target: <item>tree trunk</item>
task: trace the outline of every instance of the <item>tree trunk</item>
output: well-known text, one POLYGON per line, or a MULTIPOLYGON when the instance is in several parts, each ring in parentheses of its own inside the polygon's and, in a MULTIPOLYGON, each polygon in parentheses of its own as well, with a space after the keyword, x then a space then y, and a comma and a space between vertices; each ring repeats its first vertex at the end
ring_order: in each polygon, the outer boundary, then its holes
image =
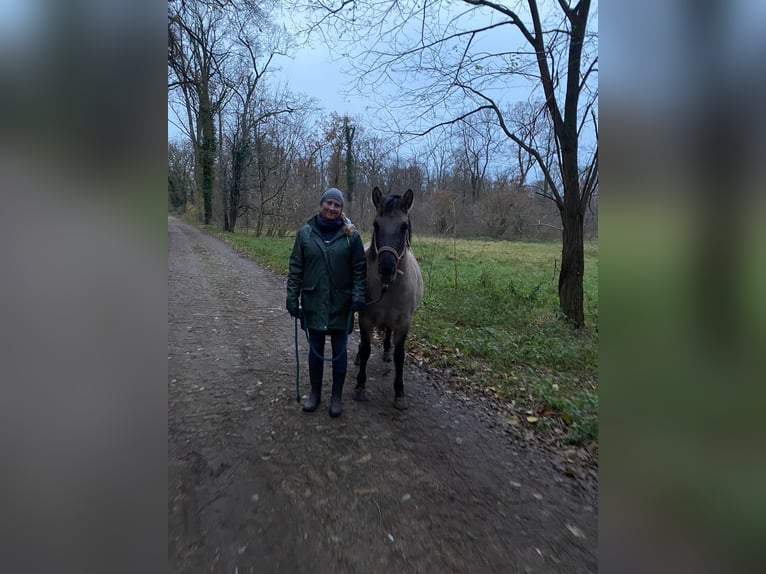
MULTIPOLYGON (((565 196, 564 207, 560 212, 563 227, 562 258, 561 268, 559 276, 559 297, 561 310, 572 325, 580 329, 584 324, 583 289, 584 265, 583 218, 576 205, 568 205, 565 196)), ((576 203, 570 199, 570 203, 576 203)))
POLYGON ((239 204, 239 190, 232 190, 231 195, 229 209, 227 220, 228 227, 227 231, 234 232, 236 224, 238 218, 239 204))
POLYGON ((221 193, 222 201, 222 206, 223 228, 224 232, 232 232, 233 228, 230 224, 230 210, 228 202, 228 197, 226 192, 222 190, 222 195, 221 193))
POLYGON ((234 170, 229 199, 229 209, 227 221, 229 227, 226 231, 234 232, 239 213, 240 195, 240 184, 242 175, 237 166, 234 170))
POLYGON ((203 199, 204 223, 210 224, 212 220, 212 199, 215 180, 215 157, 216 147, 214 117, 213 110, 206 90, 202 90, 200 94, 200 110, 198 119, 202 135, 200 144, 201 150, 201 187, 203 199))
POLYGON ((261 237, 263 232, 264 222, 264 207, 265 205, 263 201, 259 201, 259 208, 257 214, 256 222, 255 227, 255 233, 256 237, 261 237))
POLYGON ((221 139, 220 145, 218 147, 218 191, 220 195, 222 212, 223 224, 224 231, 233 231, 233 224, 230 220, 229 216, 230 212, 230 198, 227 186, 224 154, 222 112, 220 107, 218 113, 218 133, 221 139))
POLYGON ((212 200, 214 181, 214 161, 212 157, 212 153, 207 149, 202 152, 203 165, 202 163, 202 189, 203 197, 204 219, 204 224, 210 224, 212 220, 212 200))
POLYGON ((350 214, 354 202, 355 180, 355 160, 353 152, 353 141, 356 128, 349 125, 347 117, 344 117, 344 136, 346 147, 346 182, 347 186, 346 193, 346 213, 350 214))
POLYGON ((249 160, 248 153, 248 148, 249 144, 246 140, 247 135, 242 133, 232 146, 233 151, 232 156, 232 180, 229 194, 228 231, 234 232, 239 212, 242 184, 244 177, 244 171, 249 160))

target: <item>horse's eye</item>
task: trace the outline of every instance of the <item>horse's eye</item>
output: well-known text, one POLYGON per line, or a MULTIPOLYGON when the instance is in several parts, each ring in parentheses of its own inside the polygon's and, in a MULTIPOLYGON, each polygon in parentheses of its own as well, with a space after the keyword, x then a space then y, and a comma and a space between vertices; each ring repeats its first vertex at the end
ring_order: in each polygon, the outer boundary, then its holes
POLYGON ((408 229, 409 225, 406 223, 402 223, 401 227, 401 231, 404 232, 406 232, 408 229))
POLYGON ((375 221, 373 225, 375 230, 377 231, 379 229, 379 225, 377 221, 375 221))

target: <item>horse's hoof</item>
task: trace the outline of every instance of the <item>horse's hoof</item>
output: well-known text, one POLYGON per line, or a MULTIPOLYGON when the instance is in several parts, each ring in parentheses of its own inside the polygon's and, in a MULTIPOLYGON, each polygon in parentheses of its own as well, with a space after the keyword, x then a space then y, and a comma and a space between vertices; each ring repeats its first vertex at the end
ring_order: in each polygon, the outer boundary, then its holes
POLYGON ((352 396, 353 400, 360 401, 367 401, 368 399, 366 391, 366 389, 362 388, 355 388, 352 394, 352 396))
POLYGON ((408 409, 408 405, 405 396, 400 396, 402 397, 395 397, 394 402, 394 407, 399 410, 406 410, 408 409))
POLYGON ((391 362, 391 353, 389 352, 384 352, 383 357, 383 361, 386 362, 391 362))

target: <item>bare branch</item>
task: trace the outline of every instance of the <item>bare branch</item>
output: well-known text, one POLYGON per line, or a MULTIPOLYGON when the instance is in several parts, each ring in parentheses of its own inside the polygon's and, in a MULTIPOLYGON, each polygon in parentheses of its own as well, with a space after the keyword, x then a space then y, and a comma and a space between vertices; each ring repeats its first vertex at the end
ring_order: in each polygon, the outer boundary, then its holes
POLYGON ((510 22, 501 22, 470 30, 457 32, 437 39, 426 44, 422 44, 410 49, 395 52, 377 51, 370 51, 370 54, 375 54, 378 64, 373 63, 363 74, 368 75, 376 71, 389 67, 395 62, 402 60, 417 53, 425 51, 449 42, 453 40, 462 38, 466 36, 472 37, 479 33, 510 25, 510 22))
POLYGON ((555 182, 550 173, 549 169, 538 150, 520 138, 508 128, 503 115, 493 99, 467 85, 460 85, 461 88, 474 94, 488 102, 489 106, 484 106, 478 109, 487 108, 492 109, 495 113, 501 128, 508 137, 535 158, 555 196, 555 200, 557 204, 561 203, 562 199, 555 182))
POLYGON ((598 184, 598 147, 594 152, 593 157, 587 170, 587 174, 581 190, 580 205, 581 212, 584 212, 584 209, 588 204, 592 195, 598 184))
POLYGON ((530 44, 535 45, 535 38, 526 27, 516 13, 504 6, 485 0, 463 0, 465 3, 480 7, 483 6, 488 7, 503 14, 511 19, 511 23, 519 29, 530 44))
POLYGON ((597 71, 596 66, 598 62, 598 57, 596 57, 591 63, 583 76, 583 77, 578 88, 581 92, 583 90, 587 82, 587 78, 592 72, 597 71))
POLYGON ((558 0, 559 4, 559 5, 562 9, 562 10, 568 18, 571 18, 573 14, 573 11, 569 5, 565 0, 558 0))
POLYGON ((552 228, 558 231, 563 232, 563 227, 561 227, 549 224, 538 222, 540 223, 535 224, 536 227, 547 227, 552 228))

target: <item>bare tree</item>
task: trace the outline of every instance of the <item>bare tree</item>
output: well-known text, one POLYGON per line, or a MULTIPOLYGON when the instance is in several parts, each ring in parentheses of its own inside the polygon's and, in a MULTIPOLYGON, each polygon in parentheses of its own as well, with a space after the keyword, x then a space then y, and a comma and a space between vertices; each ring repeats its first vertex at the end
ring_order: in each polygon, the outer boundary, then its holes
POLYGON ((450 162, 450 157, 449 138, 442 133, 433 133, 426 136, 427 142, 425 146, 427 161, 425 171, 427 175, 427 193, 434 193, 439 189, 443 189, 446 184, 448 169, 450 162))
POLYGON ((348 205, 347 209, 350 213, 353 205, 356 179, 356 165, 354 143, 354 139, 356 132, 356 127, 346 115, 343 119, 343 125, 346 177, 346 198, 348 205))
POLYGON ((231 168, 231 177, 226 189, 222 189, 226 208, 223 222, 225 231, 234 231, 239 214, 249 208, 243 201, 246 174, 254 159, 256 128, 260 123, 275 115, 293 112, 294 106, 288 93, 272 98, 263 83, 275 56, 286 54, 289 41, 277 27, 264 18, 256 29, 246 15, 234 12, 230 25, 236 42, 232 53, 236 62, 227 78, 232 94, 230 115, 233 119, 229 149, 231 168))
MULTIPOLYGON (((294 196, 291 192, 310 176, 311 161, 306 162, 305 157, 306 150, 316 158, 316 149, 308 134, 306 120, 309 110, 283 103, 294 97, 290 93, 285 92, 279 97, 262 103, 273 110, 274 102, 284 102, 276 105, 277 109, 291 108, 291 113, 261 113, 261 119, 255 127, 253 142, 254 148, 254 161, 249 171, 247 197, 247 209, 255 214, 255 234, 276 235, 282 233, 295 210, 294 196)), ((318 203, 318 194, 314 197, 318 203)))
POLYGON ((168 4, 168 66, 169 76, 168 87, 170 91, 180 90, 184 110, 186 114, 186 130, 195 152, 195 179, 203 200, 203 222, 208 225, 212 218, 212 201, 215 178, 216 142, 215 118, 226 95, 221 66, 227 55, 227 47, 223 39, 223 31, 226 14, 203 0, 170 0, 168 4))
POLYGON ((193 201, 194 162, 193 157, 193 151, 189 142, 180 142, 170 141, 168 145, 168 206, 170 210, 182 213, 187 210, 187 205, 193 201))
POLYGON ((357 125, 356 121, 346 115, 340 116, 333 111, 324 127, 325 141, 329 154, 327 165, 327 176, 329 186, 343 188, 346 201, 345 211, 348 215, 352 214, 354 204, 357 197, 356 191, 357 177, 357 125))
POLYGON ((395 155, 385 168, 383 176, 383 188, 390 192, 403 194, 405 190, 410 189, 414 190, 416 197, 420 197, 424 184, 425 178, 422 165, 414 156, 402 157, 395 155))
POLYGON ((290 117, 294 132, 295 156, 292 163, 291 177, 285 191, 283 207, 280 217, 280 234, 300 226, 312 215, 316 212, 316 204, 318 197, 315 192, 323 188, 324 182, 324 173, 321 152, 324 146, 321 129, 317 126, 315 118, 306 110, 299 113, 293 113, 290 117))
POLYGON ((370 197, 370 192, 375 186, 384 187, 384 170, 390 160, 392 144, 379 135, 368 135, 359 125, 356 140, 356 185, 357 197, 354 215, 356 226, 364 229, 368 221, 372 221, 373 207, 370 197))
POLYGON ((487 109, 494 113, 502 133, 533 157, 546 183, 546 192, 558 208, 562 225, 562 261, 559 279, 560 310, 575 327, 584 325, 583 294, 584 255, 583 246, 583 220, 590 198, 598 184, 596 109, 597 35, 588 29, 592 1, 541 3, 535 0, 512 4, 481 0, 464 0, 460 3, 446 3, 439 0, 328 0, 316 6, 314 26, 324 32, 325 39, 336 38, 343 53, 358 73, 359 87, 381 102, 380 109, 400 133, 421 136, 450 123, 466 121, 487 109), (528 87, 526 100, 541 92, 544 111, 550 117, 555 143, 555 162, 546 161, 546 155, 524 131, 516 131, 507 113, 508 102, 499 99, 511 91, 508 86, 528 87), (589 154, 580 146, 586 128, 592 131, 596 142, 589 154))
POLYGON ((464 120, 456 123, 455 140, 460 143, 454 149, 455 164, 460 170, 470 193, 469 199, 464 192, 464 203, 467 198, 472 202, 478 201, 485 186, 492 157, 497 156, 498 146, 497 142, 493 139, 492 119, 490 110, 485 110, 470 121, 464 120))
MULTIPOLYGON (((269 24, 267 9, 271 7, 271 0, 168 0, 168 78, 169 100, 174 102, 179 114, 186 118, 178 125, 188 136, 195 151, 195 174, 197 186, 203 198, 203 223, 210 224, 213 216, 213 194, 216 177, 216 160, 222 163, 223 155, 219 141, 224 109, 234 87, 239 87, 240 105, 253 91, 276 51, 262 50, 262 38, 273 39, 277 30, 269 24), (241 75, 243 63, 251 68, 252 74, 241 75), (266 52, 265 63, 259 66, 258 58, 266 52), (216 159, 216 151, 221 151, 221 156, 216 159), (216 118, 220 127, 216 131, 216 118)), ((231 203, 225 195, 222 199, 225 227, 229 226, 231 203)), ((245 145, 240 138, 236 145, 245 145)))
POLYGON ((516 146, 515 152, 516 166, 518 170, 518 185, 522 187, 528 183, 528 179, 533 172, 534 168, 538 161, 537 157, 540 157, 545 165, 552 165, 555 161, 555 140, 551 123, 544 101, 538 99, 532 102, 517 102, 507 115, 513 130, 523 140, 530 143, 533 148, 538 151, 537 156, 532 155, 523 146, 516 146))

